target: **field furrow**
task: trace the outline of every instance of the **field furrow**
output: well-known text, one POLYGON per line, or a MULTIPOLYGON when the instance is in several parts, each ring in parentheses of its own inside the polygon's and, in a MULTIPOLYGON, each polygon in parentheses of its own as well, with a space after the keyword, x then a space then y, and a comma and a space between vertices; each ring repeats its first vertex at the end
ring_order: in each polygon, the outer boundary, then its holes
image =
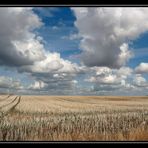
POLYGON ((0 119, 0 140, 4 141, 15 140, 45 140, 49 141, 58 140, 123 140, 148 140, 148 97, 104 97, 88 96, 84 97, 80 96, 15 96, 0 96, 0 110, 1 114, 0 119))

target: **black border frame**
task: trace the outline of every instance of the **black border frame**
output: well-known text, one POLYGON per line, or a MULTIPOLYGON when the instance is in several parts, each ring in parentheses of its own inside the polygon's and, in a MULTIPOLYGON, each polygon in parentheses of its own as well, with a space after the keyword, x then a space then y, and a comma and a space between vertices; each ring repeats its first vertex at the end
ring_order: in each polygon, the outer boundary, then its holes
MULTIPOLYGON (((53 2, 49 0, 28 0, 21 1, 19 0, 10 0, 9 2, 6 0, 0 0, 0 7, 148 7, 148 0, 147 3, 143 2, 142 0, 138 1, 134 0, 136 1, 136 4, 133 3, 129 1, 126 2, 125 0, 115 0, 109 3, 108 3, 104 0, 99 0, 97 4, 92 2, 96 2, 96 0, 92 0, 86 3, 86 0, 64 0, 61 2, 59 2, 63 0, 55 0, 53 2)), ((0 141, 0 144, 147 144, 148 142, 148 141, 0 141)))

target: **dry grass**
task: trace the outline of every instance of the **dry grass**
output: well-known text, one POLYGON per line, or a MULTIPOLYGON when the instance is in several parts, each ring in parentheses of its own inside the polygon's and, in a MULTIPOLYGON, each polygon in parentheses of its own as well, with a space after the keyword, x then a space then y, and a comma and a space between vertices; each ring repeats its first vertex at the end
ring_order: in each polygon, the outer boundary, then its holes
POLYGON ((0 141, 19 140, 27 141, 30 140, 58 141, 67 140, 73 141, 82 140, 100 141, 111 140, 148 140, 148 97, 112 97, 108 96, 104 97, 88 96, 85 97, 81 96, 24 96, 21 97, 17 96, 6 96, 2 95, 4 96, 0 96, 0 141))

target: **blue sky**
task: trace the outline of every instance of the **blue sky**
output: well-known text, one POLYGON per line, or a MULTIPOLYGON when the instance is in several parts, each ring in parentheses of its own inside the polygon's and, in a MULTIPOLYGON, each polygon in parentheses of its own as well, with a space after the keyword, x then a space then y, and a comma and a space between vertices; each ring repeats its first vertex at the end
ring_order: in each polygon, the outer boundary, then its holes
POLYGON ((135 55, 136 56, 129 61, 129 65, 132 67, 135 67, 142 61, 147 63, 148 61, 148 34, 147 32, 143 34, 139 37, 139 38, 133 41, 131 47, 135 55))
POLYGON ((53 8, 55 9, 46 7, 44 8, 34 8, 34 12, 41 18, 44 23, 44 26, 38 30, 37 30, 40 36, 41 35, 44 39, 46 41, 45 46, 48 51, 48 49, 52 52, 54 52, 55 51, 60 53, 62 58, 68 58, 72 55, 78 54, 82 51, 81 50, 79 47, 79 39, 69 40, 70 35, 78 33, 78 31, 76 27, 74 26, 74 22, 76 19, 73 13, 70 8, 66 7, 56 8, 57 7, 53 8), (41 12, 43 11, 44 13, 41 12), (44 14, 46 13, 47 15, 44 14))
POLYGON ((148 83, 148 12, 148 8, 106 8, 99 8, 95 7, 91 8, 49 7, 37 7, 33 8, 6 8, 0 9, 0 20, 1 18, 0 27, 0 91, 2 92, 10 87, 14 93, 27 94, 37 94, 39 91, 51 95, 55 94, 56 95, 97 95, 147 95, 148 83), (135 12, 137 15, 136 21, 134 18, 135 12), (12 81, 8 85, 8 81, 12 81))

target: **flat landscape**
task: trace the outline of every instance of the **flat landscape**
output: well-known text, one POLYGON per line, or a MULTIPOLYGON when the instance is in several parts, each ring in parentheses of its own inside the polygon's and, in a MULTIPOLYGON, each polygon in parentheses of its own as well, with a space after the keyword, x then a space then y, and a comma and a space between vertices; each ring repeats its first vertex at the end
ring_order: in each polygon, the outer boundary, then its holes
POLYGON ((27 96, 5 95, 0 95, 0 140, 3 141, 26 141, 31 140, 38 141, 42 140, 45 141, 77 141, 77 140, 81 141, 85 140, 89 141, 104 141, 121 140, 125 141, 130 140, 148 140, 148 97, 129 97, 107 96, 27 96))

